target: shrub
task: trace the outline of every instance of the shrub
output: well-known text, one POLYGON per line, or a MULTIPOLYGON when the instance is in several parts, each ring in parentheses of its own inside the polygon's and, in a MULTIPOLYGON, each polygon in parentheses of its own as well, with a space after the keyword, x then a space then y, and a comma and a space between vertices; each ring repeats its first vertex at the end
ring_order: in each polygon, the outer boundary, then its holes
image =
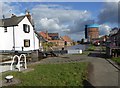
POLYGON ((89 45, 88 49, 86 50, 90 51, 94 51, 95 50, 95 46, 93 45, 89 45))

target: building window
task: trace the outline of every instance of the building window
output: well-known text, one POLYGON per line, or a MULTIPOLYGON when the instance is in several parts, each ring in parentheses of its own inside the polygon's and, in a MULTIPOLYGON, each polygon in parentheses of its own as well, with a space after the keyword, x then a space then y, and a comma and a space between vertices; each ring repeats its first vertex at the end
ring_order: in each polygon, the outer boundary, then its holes
POLYGON ((7 32, 7 27, 4 27, 4 32, 7 32))
POLYGON ((24 47, 30 47, 30 40, 26 39, 24 41, 24 47))
POLYGON ((67 41, 66 42, 65 40, 64 45, 67 46, 67 41))
POLYGON ((26 24, 23 24, 23 30, 25 33, 29 33, 30 31, 30 26, 26 24))

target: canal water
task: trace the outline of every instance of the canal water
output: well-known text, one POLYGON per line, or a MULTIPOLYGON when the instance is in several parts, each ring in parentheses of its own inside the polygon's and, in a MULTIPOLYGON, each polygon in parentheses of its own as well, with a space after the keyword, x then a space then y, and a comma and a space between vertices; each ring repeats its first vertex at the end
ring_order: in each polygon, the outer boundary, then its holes
POLYGON ((87 49, 88 45, 82 45, 81 44, 77 45, 68 47, 65 48, 68 50, 82 50, 83 51, 87 49))

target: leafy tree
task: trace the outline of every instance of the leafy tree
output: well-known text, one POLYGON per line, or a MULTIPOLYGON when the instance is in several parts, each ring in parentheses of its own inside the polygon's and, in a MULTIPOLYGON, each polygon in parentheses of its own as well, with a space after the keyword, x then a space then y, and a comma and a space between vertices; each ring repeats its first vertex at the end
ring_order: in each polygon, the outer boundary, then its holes
POLYGON ((78 44, 82 43, 80 42, 82 41, 77 41, 78 44))
POLYGON ((44 50, 46 51, 49 50, 50 47, 54 46, 54 43, 50 42, 44 42, 42 45, 44 50))
POLYGON ((84 39, 82 37, 81 42, 82 45, 84 43, 84 39))

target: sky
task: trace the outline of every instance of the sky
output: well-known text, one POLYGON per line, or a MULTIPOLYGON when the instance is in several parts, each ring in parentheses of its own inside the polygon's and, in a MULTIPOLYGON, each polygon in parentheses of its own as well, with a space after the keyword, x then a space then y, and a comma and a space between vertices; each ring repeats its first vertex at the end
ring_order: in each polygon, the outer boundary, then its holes
POLYGON ((47 30, 49 32, 57 32, 62 36, 66 35, 70 36, 73 40, 77 40, 76 41, 81 39, 84 38, 84 28, 86 24, 96 23, 100 25, 99 30, 100 35, 104 35, 109 34, 111 28, 118 26, 118 2, 1 2, 0 4, 0 8, 2 8, 0 16, 1 19, 3 14, 6 18, 9 18, 13 13, 17 15, 17 16, 24 15, 26 10, 29 10, 31 14, 34 21, 36 30, 39 31, 45 31, 47 30))

